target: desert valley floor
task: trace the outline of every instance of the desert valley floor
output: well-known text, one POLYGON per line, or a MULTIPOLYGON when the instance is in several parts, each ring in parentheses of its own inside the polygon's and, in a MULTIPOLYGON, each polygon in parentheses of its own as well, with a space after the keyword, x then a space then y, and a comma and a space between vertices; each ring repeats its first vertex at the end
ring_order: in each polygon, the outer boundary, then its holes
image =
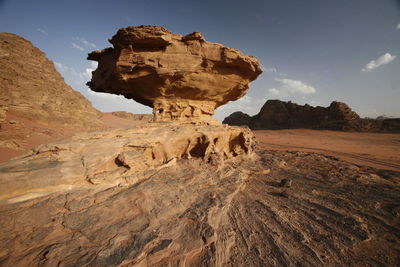
POLYGON ((337 157, 341 159, 355 164, 368 166, 380 169, 387 169, 396 171, 400 171, 400 134, 386 133, 373 133, 345 132, 322 130, 296 129, 290 129, 286 130, 262 130, 254 131, 261 149, 269 150, 314 152, 337 157))

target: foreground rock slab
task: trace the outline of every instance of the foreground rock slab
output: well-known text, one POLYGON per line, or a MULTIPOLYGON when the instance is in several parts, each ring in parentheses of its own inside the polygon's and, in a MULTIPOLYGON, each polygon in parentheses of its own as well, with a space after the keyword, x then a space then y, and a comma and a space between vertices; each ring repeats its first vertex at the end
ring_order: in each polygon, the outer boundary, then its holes
POLYGON ((181 159, 199 158, 207 162, 238 157, 251 157, 254 153, 255 143, 254 136, 249 129, 218 124, 212 125, 201 123, 182 123, 151 123, 129 129, 118 129, 78 134, 69 139, 54 143, 46 144, 38 147, 23 157, 0 165, 0 201, 11 203, 50 194, 54 192, 67 191, 92 184, 97 184, 105 186, 135 183, 150 173, 154 172, 181 159))
POLYGON ((109 40, 114 47, 95 51, 89 54, 88 59, 98 61, 98 67, 93 73, 92 79, 88 84, 93 91, 123 95, 128 98, 153 108, 156 121, 207 119, 211 118, 216 108, 230 101, 234 101, 245 95, 249 87, 249 83, 257 78, 262 72, 261 65, 255 57, 243 55, 240 51, 215 43, 207 42, 199 31, 184 36, 172 33, 163 27, 151 26, 131 27, 121 29, 109 40))
MULTIPOLYGON (((116 131, 110 133, 81 135, 66 148, 63 144, 41 147, 36 153, 0 166, 0 188, 9 187, 15 196, 2 197, 0 204, 0 264, 6 266, 25 266, 30 265, 55 266, 199 266, 344 265, 395 265, 399 263, 400 230, 398 224, 400 216, 400 173, 356 166, 333 158, 313 153, 263 151, 251 160, 243 160, 245 155, 227 158, 204 158, 206 149, 189 149, 192 159, 182 158, 143 170, 140 166, 146 163, 146 144, 138 148, 132 139, 127 138, 129 131, 116 131), (280 183, 283 178, 292 180, 291 188, 282 188, 280 183), (68 182, 64 176, 74 180, 67 189, 64 184, 68 182), (37 187, 50 184, 45 193, 37 187), (130 151, 140 151, 141 157, 137 158, 130 151), (19 196, 15 187, 21 180, 19 196), (31 195, 26 194, 31 186, 31 195), (99 146, 99 140, 106 146, 99 146)), ((199 134, 193 140, 202 140, 199 134)))

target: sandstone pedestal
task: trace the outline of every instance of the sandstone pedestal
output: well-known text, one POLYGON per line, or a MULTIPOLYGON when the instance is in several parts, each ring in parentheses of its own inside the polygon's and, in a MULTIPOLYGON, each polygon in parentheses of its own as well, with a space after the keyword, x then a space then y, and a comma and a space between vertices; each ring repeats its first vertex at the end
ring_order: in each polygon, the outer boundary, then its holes
POLYGON ((197 32, 184 36, 172 33, 162 27, 148 26, 122 28, 110 40, 113 47, 95 51, 89 54, 88 59, 98 61, 98 67, 93 73, 92 79, 88 84, 92 91, 119 94, 153 108, 156 121, 183 120, 203 120, 210 119, 216 108, 230 101, 236 100, 245 95, 249 87, 249 83, 257 78, 262 72, 260 64, 255 57, 243 55, 240 51, 215 43, 207 42, 201 34, 197 32))

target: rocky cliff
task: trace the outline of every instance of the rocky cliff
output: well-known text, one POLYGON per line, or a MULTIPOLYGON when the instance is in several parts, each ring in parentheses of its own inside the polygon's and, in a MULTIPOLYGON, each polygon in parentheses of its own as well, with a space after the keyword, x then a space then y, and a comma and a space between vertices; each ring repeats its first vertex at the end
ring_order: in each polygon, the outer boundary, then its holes
POLYGON ((351 131, 400 131, 400 120, 396 119, 386 120, 382 121, 361 119, 358 114, 351 110, 349 106, 344 103, 334 101, 327 107, 313 107, 309 105, 300 105, 290 102, 286 102, 278 100, 268 100, 263 106, 258 114, 252 117, 242 112, 236 112, 225 118, 223 122, 230 125, 246 125, 253 129, 277 129, 300 128, 321 129, 351 131))

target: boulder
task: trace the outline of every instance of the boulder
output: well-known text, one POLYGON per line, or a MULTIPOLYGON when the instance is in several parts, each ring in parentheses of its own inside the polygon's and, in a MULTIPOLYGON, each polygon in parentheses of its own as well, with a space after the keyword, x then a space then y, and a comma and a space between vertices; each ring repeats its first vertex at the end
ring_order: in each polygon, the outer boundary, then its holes
POLYGON ((236 49, 226 47, 220 44, 207 42, 200 32, 195 32, 184 36, 172 33, 165 28, 153 26, 131 26, 120 30, 109 40, 113 47, 94 51, 87 56, 89 60, 98 61, 98 68, 93 72, 91 81, 87 84, 94 91, 122 95, 152 108, 156 121, 183 120, 203 120, 210 119, 216 108, 230 101, 234 101, 245 95, 249 87, 249 83, 257 78, 262 72, 260 63, 252 56, 246 56, 236 49))

